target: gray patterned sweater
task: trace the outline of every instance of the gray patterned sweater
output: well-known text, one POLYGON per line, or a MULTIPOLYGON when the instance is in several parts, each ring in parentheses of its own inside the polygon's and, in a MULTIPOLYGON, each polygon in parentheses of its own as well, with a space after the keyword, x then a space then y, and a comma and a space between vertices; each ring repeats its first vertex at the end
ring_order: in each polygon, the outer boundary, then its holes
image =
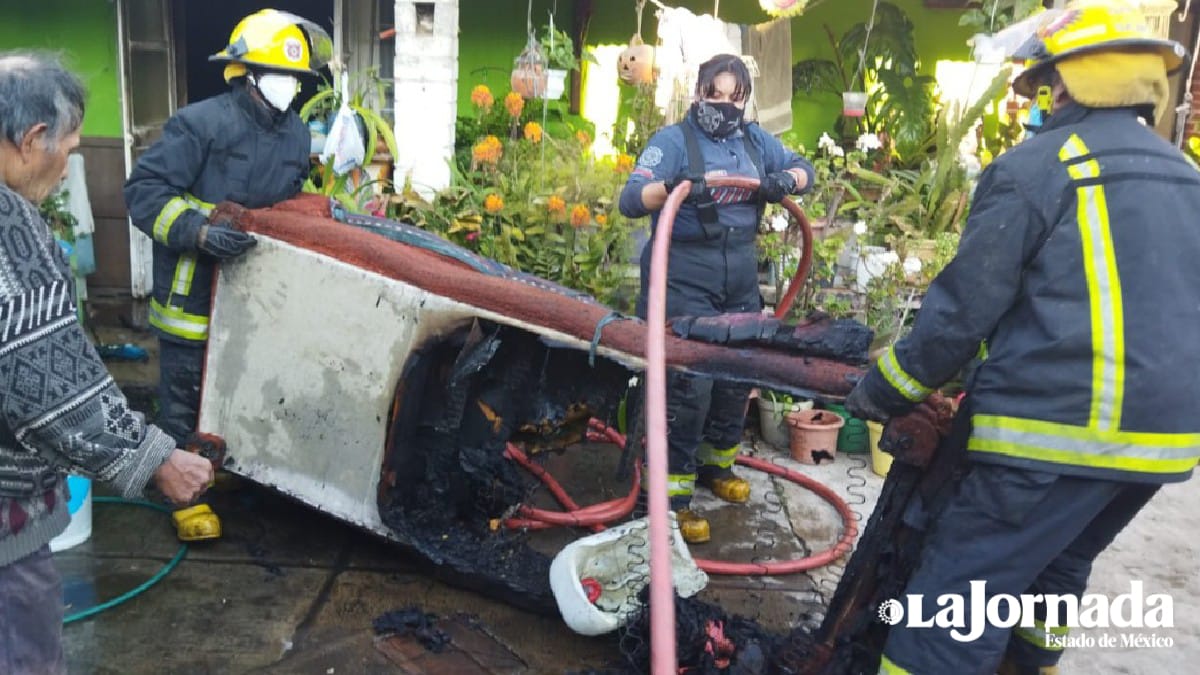
POLYGON ((0 566, 7 565, 39 549, 65 528, 69 520, 65 472, 78 473, 115 486, 124 496, 137 496, 175 447, 174 440, 156 427, 145 423, 142 414, 131 411, 78 321, 72 276, 66 259, 31 202, 0 183, 0 566))

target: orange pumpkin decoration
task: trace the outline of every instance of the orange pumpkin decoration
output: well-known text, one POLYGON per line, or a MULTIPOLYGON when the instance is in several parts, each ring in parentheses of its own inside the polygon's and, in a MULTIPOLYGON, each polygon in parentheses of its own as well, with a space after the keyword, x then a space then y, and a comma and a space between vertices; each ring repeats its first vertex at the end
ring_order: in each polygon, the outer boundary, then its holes
POLYGON ((654 47, 644 44, 640 35, 635 34, 632 38, 628 47, 621 52, 618 59, 618 72, 620 80, 630 85, 647 84, 654 82, 654 47))

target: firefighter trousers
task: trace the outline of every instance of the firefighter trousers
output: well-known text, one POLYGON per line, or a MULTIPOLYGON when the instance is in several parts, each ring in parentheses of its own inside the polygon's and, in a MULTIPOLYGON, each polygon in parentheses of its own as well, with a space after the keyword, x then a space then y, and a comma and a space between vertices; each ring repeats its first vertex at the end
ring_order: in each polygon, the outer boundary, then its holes
POLYGON ((943 609, 938 597, 948 594, 962 595, 969 625, 960 630, 960 637, 969 637, 980 629, 971 624, 972 582, 986 581, 985 597, 1028 594, 1083 595, 1094 561, 1158 490, 1161 485, 1088 479, 975 461, 960 487, 936 519, 919 563, 900 601, 906 610, 904 618, 889 631, 880 672, 922 675, 992 675, 1007 650, 1010 660, 1021 666, 1048 666, 1058 663, 1067 628, 1046 626, 1044 603, 1035 604, 1035 627, 999 628, 983 619, 982 631, 975 640, 957 640, 948 629, 936 626, 912 628, 911 596, 922 595, 922 617, 927 621, 943 609))
POLYGON ((159 338, 160 351, 159 410, 156 420, 157 425, 176 440, 177 446, 181 447, 191 433, 195 431, 197 425, 201 383, 205 352, 204 343, 186 344, 159 338))
POLYGON ((725 450, 741 443, 750 387, 714 381, 710 378, 691 374, 667 372, 668 469, 672 510, 687 508, 690 504, 698 467, 706 463, 705 458, 696 456, 703 442, 718 450, 725 450))

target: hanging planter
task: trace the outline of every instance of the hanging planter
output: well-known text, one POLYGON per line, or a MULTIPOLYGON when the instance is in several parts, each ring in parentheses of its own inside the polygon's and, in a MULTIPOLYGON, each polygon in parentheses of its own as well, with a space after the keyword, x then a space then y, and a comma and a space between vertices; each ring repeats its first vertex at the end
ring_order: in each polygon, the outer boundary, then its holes
POLYGON ((654 48, 649 45, 644 44, 640 35, 636 33, 631 39, 629 45, 620 54, 618 58, 618 71, 619 77, 624 83, 632 85, 651 84, 654 80, 654 48))
POLYGON ((540 97, 550 100, 557 100, 565 93, 566 79, 569 70, 551 68, 546 71, 546 82, 544 92, 540 97))
POLYGON ((536 41, 531 38, 526 47, 515 60, 510 79, 511 89, 526 99, 546 96, 549 77, 547 73, 547 61, 536 41))
POLYGON ((761 8, 769 15, 773 17, 793 17, 801 15, 807 7, 808 0, 759 0, 761 8))
POLYGON ((858 118, 864 116, 868 97, 867 92, 857 92, 850 91, 842 93, 843 103, 842 116, 858 118))

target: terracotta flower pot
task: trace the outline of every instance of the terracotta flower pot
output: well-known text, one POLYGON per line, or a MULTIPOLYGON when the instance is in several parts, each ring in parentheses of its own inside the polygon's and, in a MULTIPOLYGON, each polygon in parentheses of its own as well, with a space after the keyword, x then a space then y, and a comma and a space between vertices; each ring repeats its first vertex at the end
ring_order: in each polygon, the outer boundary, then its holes
POLYGON ((803 401, 792 403, 776 401, 760 396, 757 400, 758 404, 760 425, 760 434, 763 440, 774 447, 782 449, 790 446, 789 433, 785 418, 786 414, 794 409, 799 410, 810 409, 814 404, 810 401, 803 401))
POLYGON ((786 414, 786 419, 789 429, 790 455, 793 459, 804 464, 817 464, 823 460, 831 461, 836 457, 838 435, 845 422, 842 417, 828 410, 805 410, 786 414))

